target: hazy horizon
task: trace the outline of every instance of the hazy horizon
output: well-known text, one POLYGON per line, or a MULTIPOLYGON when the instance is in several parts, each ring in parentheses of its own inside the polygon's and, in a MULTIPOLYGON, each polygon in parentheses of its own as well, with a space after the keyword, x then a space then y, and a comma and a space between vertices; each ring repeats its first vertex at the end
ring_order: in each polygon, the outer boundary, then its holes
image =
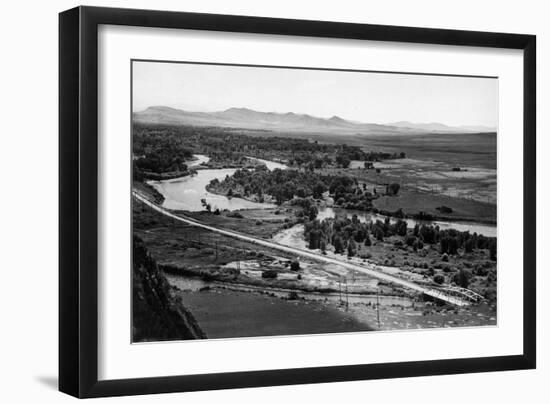
POLYGON ((305 114, 323 118, 336 116, 353 122, 388 124, 405 121, 415 124, 439 123, 450 126, 481 126, 496 129, 498 125, 498 79, 491 78, 441 76, 394 73, 334 71, 290 68, 254 67, 245 66, 133 61, 133 112, 139 112, 153 106, 163 106, 194 112, 215 112, 235 108, 243 108, 264 112, 305 114))

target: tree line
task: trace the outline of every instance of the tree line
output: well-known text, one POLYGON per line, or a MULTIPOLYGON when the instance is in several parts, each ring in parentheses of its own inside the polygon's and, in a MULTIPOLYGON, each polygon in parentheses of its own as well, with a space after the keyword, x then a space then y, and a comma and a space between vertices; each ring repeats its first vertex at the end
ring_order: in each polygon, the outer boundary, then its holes
POLYGON ((470 253, 477 249, 488 250, 491 261, 496 261, 497 238, 489 237, 467 231, 462 232, 454 229, 440 229, 438 225, 417 224, 412 228, 408 227, 406 221, 399 219, 392 223, 387 216, 384 221, 379 219, 361 222, 355 214, 350 218, 345 216, 338 216, 334 218, 329 218, 319 221, 308 211, 308 220, 304 224, 304 236, 310 249, 320 249, 324 252, 330 244, 334 249, 335 253, 346 254, 351 257, 357 254, 357 245, 362 244, 368 247, 372 245, 373 240, 382 241, 391 236, 400 236, 401 238, 395 245, 412 247, 415 251, 424 248, 424 244, 437 245, 441 254, 448 255, 458 255, 460 250, 465 253, 470 253))
POLYGON ((368 210, 372 208, 372 200, 378 196, 375 192, 371 193, 364 184, 360 185, 356 179, 341 175, 327 175, 305 170, 287 170, 275 169, 271 171, 261 164, 253 169, 239 169, 231 176, 227 176, 221 181, 215 179, 210 182, 208 189, 212 191, 225 194, 232 197, 249 197, 254 195, 262 202, 266 194, 272 196, 278 205, 294 199, 306 198, 321 199, 327 191, 337 205, 347 209, 368 210))
POLYGON ((316 141, 276 136, 265 136, 264 132, 258 131, 258 137, 237 132, 233 129, 214 127, 197 128, 199 127, 162 125, 135 123, 133 127, 133 153, 137 169, 158 173, 181 170, 183 161, 190 158, 192 154, 207 154, 213 163, 226 163, 243 164, 247 156, 288 162, 288 166, 312 170, 328 167, 336 167, 347 168, 352 160, 371 161, 405 157, 405 153, 392 153, 371 151, 367 152, 355 145, 320 143, 316 141))

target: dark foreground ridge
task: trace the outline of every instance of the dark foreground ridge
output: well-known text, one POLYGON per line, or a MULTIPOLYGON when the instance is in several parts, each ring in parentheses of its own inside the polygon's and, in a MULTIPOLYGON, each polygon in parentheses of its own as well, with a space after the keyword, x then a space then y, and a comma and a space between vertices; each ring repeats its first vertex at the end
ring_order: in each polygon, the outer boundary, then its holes
POLYGON ((133 304, 132 337, 133 342, 172 340, 202 339, 207 337, 201 329, 190 311, 184 308, 170 293, 170 287, 163 273, 159 271, 157 263, 150 256, 142 240, 134 235, 133 242, 133 304))

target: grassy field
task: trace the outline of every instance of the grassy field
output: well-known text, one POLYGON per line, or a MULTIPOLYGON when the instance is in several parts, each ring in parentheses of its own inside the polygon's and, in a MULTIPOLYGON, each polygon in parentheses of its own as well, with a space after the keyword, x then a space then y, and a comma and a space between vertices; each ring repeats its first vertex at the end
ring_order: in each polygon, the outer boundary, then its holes
POLYGON ((495 224, 497 212, 495 204, 481 202, 475 200, 452 197, 444 195, 421 192, 417 192, 413 190, 404 189, 396 196, 383 196, 373 201, 373 206, 378 209, 393 212, 401 208, 405 214, 411 216, 421 211, 441 219, 451 221, 455 220, 474 221, 495 224), (452 213, 442 214, 437 208, 443 206, 452 208, 452 213))
POLYGON ((273 209, 250 209, 239 211, 237 215, 227 212, 223 212, 219 215, 210 214, 205 211, 201 212, 181 212, 206 224, 222 228, 230 229, 263 238, 271 238, 275 234, 284 228, 287 223, 292 224, 296 219, 294 214, 294 210, 285 208, 275 208, 273 209))
POLYGON ((209 338, 221 338, 267 336, 368 331, 373 329, 367 323, 358 321, 354 316, 335 307, 318 302, 299 300, 287 300, 275 297, 253 293, 217 289, 197 292, 180 291, 175 294, 181 298, 184 305, 192 311, 198 322, 209 338))
POLYGON ((242 130, 237 132, 251 136, 266 137, 275 136, 293 138, 299 137, 322 143, 345 144, 362 147, 365 151, 382 151, 394 153, 405 152, 409 158, 445 161, 457 165, 468 165, 496 169, 496 155, 497 133, 463 133, 459 134, 437 133, 429 133, 413 135, 409 134, 405 135, 364 135, 360 134, 352 135, 339 133, 334 135, 323 133, 302 133, 242 130))
POLYGON ((496 169, 496 147, 497 135, 493 133, 473 134, 466 133, 462 134, 439 134, 374 136, 362 139, 362 147, 368 149, 378 149, 386 151, 404 151, 410 159, 434 160, 447 162, 458 166, 465 165, 496 169))

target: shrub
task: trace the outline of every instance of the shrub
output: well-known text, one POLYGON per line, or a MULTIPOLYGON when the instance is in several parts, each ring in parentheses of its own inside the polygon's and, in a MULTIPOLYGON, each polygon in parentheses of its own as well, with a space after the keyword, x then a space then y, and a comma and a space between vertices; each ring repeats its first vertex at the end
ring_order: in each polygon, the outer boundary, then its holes
POLYGON ((433 277, 433 281, 438 284, 440 285, 444 283, 445 279, 443 275, 438 274, 433 277))
POLYGON ((474 270, 473 273, 478 276, 487 276, 489 272, 490 271, 486 268, 480 265, 477 265, 474 270))
POLYGON ((444 214, 449 214, 453 212, 453 209, 449 207, 442 205, 442 206, 435 208, 439 211, 444 214))
POLYGON ((290 293, 289 291, 288 298, 286 299, 291 300, 297 300, 299 298, 297 292, 293 291, 291 291, 290 293))
POLYGON ((391 183, 387 188, 387 194, 390 195, 397 195, 399 191, 400 187, 400 184, 396 183, 391 183))
POLYGON ((262 278, 270 279, 274 279, 277 278, 278 273, 274 270, 267 270, 262 272, 262 278))
POLYGON ((293 261, 290 265, 290 269, 293 271, 299 271, 301 269, 300 264, 298 261, 293 261))
MULTIPOLYGON (((412 235, 407 235, 405 238, 405 244, 410 247, 411 247, 415 244, 416 240, 416 237, 412 235)), ((416 246, 418 249, 418 244, 416 246)))
POLYGON ((234 212, 229 212, 227 215, 227 217, 242 219, 243 217, 244 216, 240 213, 236 211, 232 211, 234 212))

